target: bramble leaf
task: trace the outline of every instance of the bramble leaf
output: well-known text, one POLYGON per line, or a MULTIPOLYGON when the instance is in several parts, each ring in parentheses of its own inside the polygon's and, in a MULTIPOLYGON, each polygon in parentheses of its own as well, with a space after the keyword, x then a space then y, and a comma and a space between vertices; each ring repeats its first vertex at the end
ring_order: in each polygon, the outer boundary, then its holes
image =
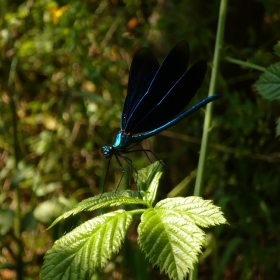
POLYGON ((100 208, 108 207, 112 207, 125 204, 142 204, 146 205, 147 203, 142 199, 142 195, 138 191, 128 190, 123 190, 121 191, 104 193, 84 200, 79 203, 72 209, 66 212, 55 220, 50 227, 52 227, 60 221, 67 218, 72 215, 74 215, 83 211, 93 211, 100 208))
POLYGON ((214 206, 211 201, 205 201, 201 198, 197 197, 190 197, 186 198, 176 198, 166 199, 158 203, 155 208, 146 210, 141 217, 141 222, 138 228, 139 237, 138 242, 141 249, 153 265, 159 266, 161 271, 165 271, 171 279, 184 279, 189 271, 198 260, 198 255, 201 251, 201 248, 205 241, 205 233, 196 225, 205 226, 227 223, 218 207, 214 206))
POLYGON ((213 201, 209 200, 205 200, 200 197, 194 196, 184 198, 182 197, 172 198, 168 198, 160 201, 155 207, 155 209, 165 209, 171 211, 175 211, 181 215, 187 220, 197 225, 202 227, 206 227, 213 226, 221 224, 226 224, 227 222, 222 213, 219 207, 213 205, 213 201))
POLYGON ((127 230, 132 220, 132 216, 142 214, 138 232, 139 236, 138 242, 141 249, 152 264, 158 266, 172 279, 184 279, 189 271, 198 260, 198 256, 205 241, 205 234, 199 227, 207 227, 227 223, 219 207, 213 205, 212 201, 204 200, 200 197, 174 198, 168 198, 157 203, 154 208, 152 207, 156 194, 163 167, 162 163, 158 161, 139 171, 138 187, 139 191, 128 190, 103 194, 83 201, 74 208, 58 218, 53 224, 71 215, 84 211, 90 211, 104 207, 117 206, 121 204, 143 204, 149 209, 134 209, 129 212, 122 210, 117 211, 97 217, 83 224, 64 236, 54 244, 53 248, 47 252, 42 270, 42 280, 52 279, 56 280, 67 279, 90 279, 95 271, 104 267, 113 254, 118 252, 127 230))
POLYGON ((161 178, 163 170, 163 165, 162 161, 157 161, 152 164, 151 164, 147 167, 140 170, 139 169, 137 181, 137 186, 139 190, 143 191, 144 197, 144 198, 150 206, 151 205, 152 205, 155 199, 159 183, 159 179, 161 178))
POLYGON ((90 279, 92 275, 96 270, 104 267, 109 259, 119 251, 120 247, 124 240, 126 232, 132 220, 132 214, 123 210, 119 210, 92 219, 84 223, 57 241, 56 241, 51 250, 49 250, 45 256, 44 264, 41 270, 41 280, 63 280, 90 279))
POLYGON ((269 66, 266 71, 262 74, 254 85, 259 93, 260 95, 269 100, 271 100, 280 99, 280 62, 279 62, 269 66))

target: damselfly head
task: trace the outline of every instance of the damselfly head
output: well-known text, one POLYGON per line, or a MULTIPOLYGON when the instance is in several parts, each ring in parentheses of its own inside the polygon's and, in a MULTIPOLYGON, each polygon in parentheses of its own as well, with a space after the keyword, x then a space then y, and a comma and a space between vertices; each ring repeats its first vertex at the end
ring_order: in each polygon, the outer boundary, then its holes
POLYGON ((111 146, 103 146, 101 149, 101 151, 105 158, 107 159, 111 158, 114 152, 114 148, 111 146))

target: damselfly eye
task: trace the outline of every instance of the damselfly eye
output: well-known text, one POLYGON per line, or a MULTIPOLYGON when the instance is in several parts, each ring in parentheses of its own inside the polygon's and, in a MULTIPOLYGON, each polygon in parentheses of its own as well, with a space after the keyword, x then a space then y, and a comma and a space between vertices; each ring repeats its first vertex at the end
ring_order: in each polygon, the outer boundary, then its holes
POLYGON ((107 158, 107 159, 111 157, 112 155, 112 147, 110 146, 103 146, 101 149, 101 151, 105 158, 107 158))

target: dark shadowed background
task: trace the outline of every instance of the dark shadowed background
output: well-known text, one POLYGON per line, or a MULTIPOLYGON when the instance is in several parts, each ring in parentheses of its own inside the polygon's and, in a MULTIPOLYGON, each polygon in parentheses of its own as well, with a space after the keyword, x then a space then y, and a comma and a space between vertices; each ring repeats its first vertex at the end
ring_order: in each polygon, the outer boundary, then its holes
MULTIPOLYGON (((121 109, 125 97, 130 63, 133 55, 141 46, 149 47, 161 61, 173 45, 183 39, 189 41, 191 52, 191 64, 205 58, 209 64, 205 81, 192 102, 194 104, 207 96, 211 70, 220 1, 183 0, 173 1, 152 0, 54 1, 49 0, 7 1, 1 0, 0 5, 0 210, 0 279, 15 279, 16 244, 14 218, 14 212, 17 206, 16 195, 20 197, 23 268, 23 279, 38 279, 44 256, 55 240, 85 220, 100 213, 86 213, 61 223, 50 230, 45 230, 56 217, 72 207, 76 202, 101 192, 107 164, 100 151, 102 146, 112 144, 119 127, 121 109)), ((199 279, 278 279, 280 275, 279 253, 280 249, 280 207, 279 198, 280 168, 279 137, 275 138, 275 122, 279 116, 280 108, 278 101, 268 102, 258 95, 253 86, 261 72, 222 60, 216 91, 224 96, 214 103, 213 121, 203 194, 203 198, 212 200, 221 207, 230 225, 223 225, 207 231, 207 244, 200 257, 199 279)), ((228 6, 223 55, 265 67, 280 60, 273 52, 273 47, 280 38, 280 2, 271 0, 230 0, 228 6)), ((144 142, 144 147, 152 149, 165 164, 165 171, 160 182, 159 199, 163 198, 184 179, 185 184, 182 196, 192 196, 198 159, 203 125, 204 110, 200 110, 168 130, 144 142)), ((129 231, 122 251, 93 279, 169 279, 145 260, 137 245, 137 220, 129 231)), ((113 191, 121 175, 117 162, 113 159, 105 186, 106 191, 113 191)), ((150 164, 144 153, 131 154, 135 167, 140 168, 150 164)), ((129 179, 127 175, 121 187, 127 187, 129 179)))

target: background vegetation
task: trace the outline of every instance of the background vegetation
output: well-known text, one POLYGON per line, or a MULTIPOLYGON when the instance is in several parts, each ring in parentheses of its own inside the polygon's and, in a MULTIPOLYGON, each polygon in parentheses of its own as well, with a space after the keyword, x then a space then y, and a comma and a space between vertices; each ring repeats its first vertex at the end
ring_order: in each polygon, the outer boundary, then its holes
MULTIPOLYGON (((207 76, 193 103, 207 96, 220 1, 216 0, 210 2, 189 0, 169 1, 144 0, 126 1, 111 0, 103 1, 53 1, 47 0, 9 1, 1 0, 0 50, 1 54, 0 69, 1 92, 0 101, 0 212, 0 279, 15 279, 17 271, 20 275, 17 279, 38 279, 44 256, 55 240, 84 220, 89 213, 61 224, 48 231, 46 229, 54 219, 78 201, 99 193, 102 189, 107 162, 100 153, 100 148, 106 144, 111 144, 119 128, 119 122, 123 101, 125 97, 129 66, 134 52, 142 46, 150 47, 161 61, 175 43, 183 39, 189 40, 191 51, 191 64, 204 58, 210 63, 207 76)), ((280 60, 273 52, 273 47, 280 38, 280 2, 271 0, 231 0, 228 4, 224 43, 224 59, 221 63, 217 92, 223 94, 222 98, 215 102, 203 197, 222 207, 230 226, 221 226, 208 231, 207 245, 200 259, 199 279, 277 279, 280 275, 279 253, 280 249, 279 194, 279 138, 275 138, 275 123, 279 115, 279 101, 270 102, 263 99, 252 86, 262 72, 228 62, 225 57, 231 57, 265 67, 280 60)), ((144 147, 150 147, 165 164, 165 171, 160 183, 160 198, 166 197, 177 184, 183 189, 180 194, 184 196, 192 195, 202 132, 203 114, 201 110, 170 129, 144 143, 144 147)), ((96 275, 96 279, 168 279, 150 266, 137 248, 135 222, 120 253, 100 274, 96 275)), ((105 186, 106 190, 114 190, 121 174, 116 161, 112 164, 105 186)), ((134 165, 139 168, 149 163, 145 156, 138 154, 132 155, 134 165)))

